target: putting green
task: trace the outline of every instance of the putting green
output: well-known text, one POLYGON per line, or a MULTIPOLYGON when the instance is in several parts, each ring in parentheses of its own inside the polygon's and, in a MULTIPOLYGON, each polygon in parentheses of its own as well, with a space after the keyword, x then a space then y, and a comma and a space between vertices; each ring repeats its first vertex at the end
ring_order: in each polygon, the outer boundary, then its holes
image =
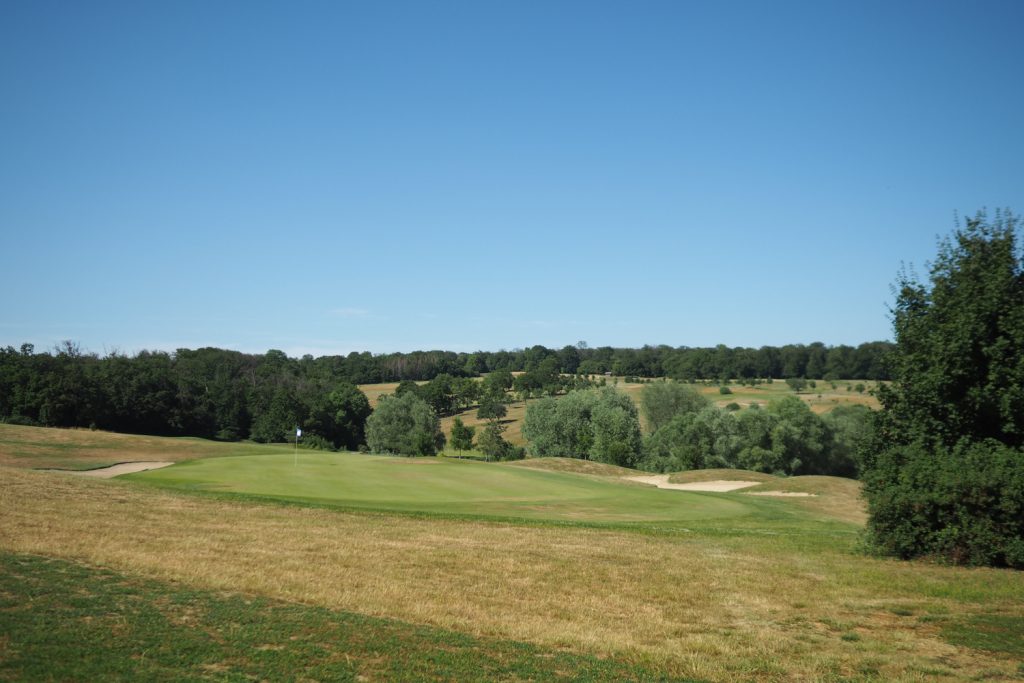
POLYGON ((182 463, 168 468, 130 475, 125 478, 166 487, 226 492, 354 508, 483 516, 597 522, 676 522, 770 516, 797 514, 774 502, 714 494, 662 490, 625 481, 487 463, 430 458, 400 458, 349 453, 317 454, 299 453, 297 466, 291 454, 215 458, 182 463))

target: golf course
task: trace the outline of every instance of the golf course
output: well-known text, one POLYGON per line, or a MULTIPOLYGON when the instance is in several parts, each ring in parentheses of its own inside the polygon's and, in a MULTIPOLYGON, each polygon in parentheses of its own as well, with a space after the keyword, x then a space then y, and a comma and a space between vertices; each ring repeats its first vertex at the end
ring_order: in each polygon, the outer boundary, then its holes
POLYGON ((130 678, 162 679, 501 680, 1013 680, 1023 674, 1024 578, 1017 572, 872 558, 859 547, 864 512, 857 482, 834 477, 778 477, 734 470, 680 472, 662 480, 682 486, 726 481, 743 487, 725 492, 662 489, 632 479, 645 473, 598 463, 549 458, 503 463, 314 452, 282 445, 235 444, 0 425, 0 555, 4 568, 0 582, 0 680, 130 678), (52 469, 55 460, 90 470, 118 459, 114 441, 131 460, 175 461, 175 451, 189 454, 171 466, 105 479, 52 469))

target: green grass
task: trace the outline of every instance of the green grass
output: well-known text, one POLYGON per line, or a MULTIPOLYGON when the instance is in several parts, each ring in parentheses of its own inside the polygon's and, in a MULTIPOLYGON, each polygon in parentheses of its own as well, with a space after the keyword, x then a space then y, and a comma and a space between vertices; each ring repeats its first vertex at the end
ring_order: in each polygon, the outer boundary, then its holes
POLYGON ((1010 615, 986 614, 955 621, 943 627, 942 635, 950 643, 966 647, 1007 654, 1024 660, 1024 616, 1010 615))
POLYGON ((479 638, 451 631, 247 595, 202 591, 176 584, 140 579, 71 562, 0 552, 0 680, 126 681, 367 680, 657 680, 662 678, 649 670, 626 663, 549 649, 513 641, 479 638))
POLYGON ((743 519, 759 524, 788 521, 809 522, 809 515, 778 501, 726 495, 661 490, 621 480, 581 476, 571 473, 539 470, 514 465, 433 458, 402 458, 344 453, 299 453, 297 466, 291 454, 201 460, 129 476, 133 480, 171 488, 239 494, 354 509, 553 521, 580 521, 591 523, 679 524, 742 524, 743 519))

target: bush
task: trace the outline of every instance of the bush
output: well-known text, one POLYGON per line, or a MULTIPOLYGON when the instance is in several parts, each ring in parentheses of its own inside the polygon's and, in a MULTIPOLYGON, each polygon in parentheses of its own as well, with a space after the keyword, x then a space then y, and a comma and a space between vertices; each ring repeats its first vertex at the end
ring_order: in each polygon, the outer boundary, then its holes
POLYGON ((597 390, 573 391, 560 400, 545 398, 529 406, 524 419, 523 434, 528 441, 531 453, 536 456, 552 456, 588 459, 630 466, 639 454, 641 446, 638 417, 635 406, 629 397, 611 388, 597 390))
POLYGON ((723 395, 728 395, 733 393, 730 387, 726 386, 721 386, 719 389, 719 393, 723 395))
POLYGON ((787 385, 795 392, 799 392, 804 389, 807 385, 807 381, 802 378, 791 377, 785 380, 787 385))
MULTIPOLYGON (((869 511, 869 541, 879 550, 902 557, 935 556, 959 564, 1024 567, 1024 261, 1016 243, 1017 219, 998 215, 993 225, 981 214, 941 244, 927 284, 904 272, 897 281, 893 320, 896 343, 887 360, 894 381, 877 389, 883 409, 875 417, 871 438, 860 451, 869 511)), ((853 388, 862 393, 863 383, 853 388)))
POLYGON ((491 420, 478 439, 478 448, 484 453, 488 460, 506 461, 524 459, 526 449, 509 444, 502 435, 506 428, 496 420, 491 420))
POLYGON ((1024 453, 993 440, 977 443, 964 442, 949 450, 919 443, 885 451, 864 479, 872 511, 868 526, 870 536, 879 550, 905 559, 921 555, 937 557, 955 564, 1007 566, 1024 570, 1024 453))
POLYGON ((445 440, 436 415, 427 403, 413 392, 407 392, 400 396, 383 396, 366 422, 367 443, 372 452, 408 455, 433 455, 444 446, 445 440))

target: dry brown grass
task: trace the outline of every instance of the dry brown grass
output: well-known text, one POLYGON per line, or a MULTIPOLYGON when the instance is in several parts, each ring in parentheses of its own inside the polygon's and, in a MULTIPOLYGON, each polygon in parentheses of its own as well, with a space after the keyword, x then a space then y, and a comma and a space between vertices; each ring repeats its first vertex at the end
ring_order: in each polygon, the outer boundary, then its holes
POLYGON ((566 472, 605 477, 623 477, 637 475, 640 471, 608 464, 570 458, 554 457, 543 457, 541 458, 534 458, 508 463, 507 466, 520 467, 550 471, 566 472))
MULTIPOLYGON (((525 408, 524 401, 518 399, 506 406, 507 414, 500 422, 507 428, 502 438, 516 445, 525 445, 526 441, 522 434, 522 426, 525 415, 525 408)), ((473 408, 457 414, 466 426, 476 426, 478 436, 489 421, 477 418, 477 409, 473 408)), ((446 435, 450 434, 455 415, 441 418, 441 429, 446 435)), ((529 399, 530 404, 537 399, 529 399)))
POLYGON ((180 461, 220 455, 238 454, 246 449, 245 445, 221 443, 198 439, 144 436, 80 429, 62 429, 0 424, 0 465, 19 467, 85 469, 108 466, 117 463, 138 460, 180 461))
POLYGON ((976 676, 1010 679, 1017 664, 1001 656, 954 647, 939 639, 939 626, 911 617, 896 617, 892 607, 954 615, 1024 604, 1024 573, 960 569, 868 559, 839 549, 799 552, 800 539, 752 534, 692 534, 652 535, 578 528, 555 528, 337 512, 316 509, 231 502, 150 490, 119 481, 99 481, 0 467, 0 547, 13 551, 63 557, 199 587, 253 593, 482 634, 647 661, 675 674, 715 680, 807 680, 874 675, 887 680, 966 680, 976 676))
POLYGON ((780 478, 773 475, 746 470, 722 468, 691 470, 673 473, 669 477, 669 483, 689 483, 724 480, 729 481, 742 481, 765 482, 773 481, 780 478))
MULTIPOLYGON (((375 408, 381 396, 394 393, 399 385, 398 381, 388 383, 366 384, 356 385, 367 397, 371 407, 375 408)), ((424 384, 424 382, 417 382, 417 384, 424 384)))

